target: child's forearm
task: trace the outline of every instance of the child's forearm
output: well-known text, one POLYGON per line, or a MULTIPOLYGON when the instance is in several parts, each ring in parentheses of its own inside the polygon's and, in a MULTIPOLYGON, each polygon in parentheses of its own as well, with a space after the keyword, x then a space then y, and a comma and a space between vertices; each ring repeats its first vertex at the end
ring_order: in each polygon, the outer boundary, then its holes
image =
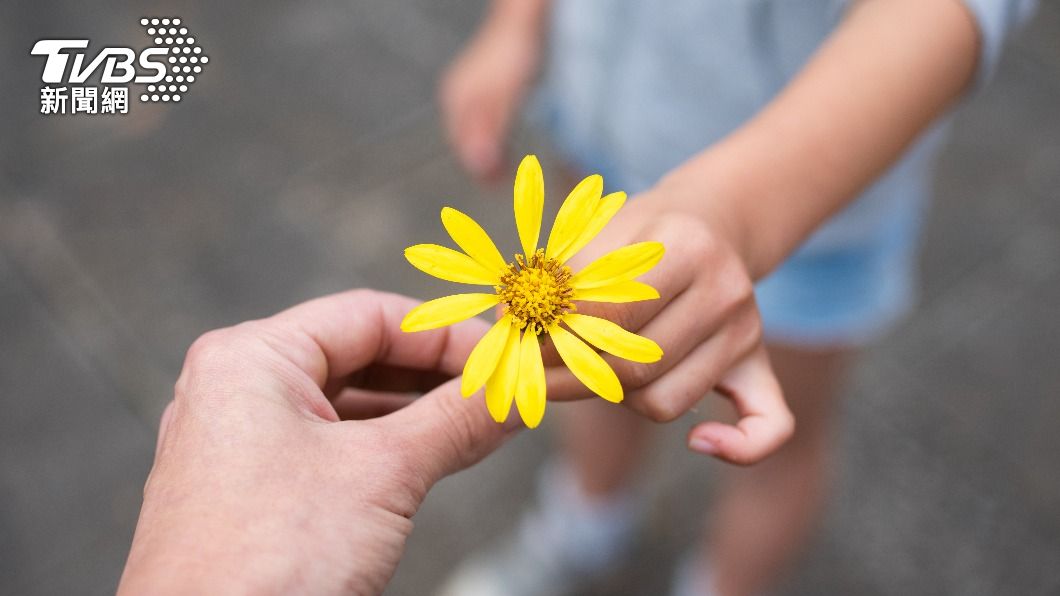
POLYGON ((488 26, 503 30, 505 34, 524 35, 530 35, 537 39, 541 38, 552 0, 493 0, 489 8, 485 23, 488 26))
POLYGON ((769 106, 729 137, 680 166, 660 182, 682 209, 694 211, 718 223, 742 254, 753 277, 758 278, 774 268, 819 225, 846 204, 902 154, 903 150, 967 88, 975 70, 979 36, 973 18, 959 0, 866 0, 855 5, 841 25, 796 78, 769 106))

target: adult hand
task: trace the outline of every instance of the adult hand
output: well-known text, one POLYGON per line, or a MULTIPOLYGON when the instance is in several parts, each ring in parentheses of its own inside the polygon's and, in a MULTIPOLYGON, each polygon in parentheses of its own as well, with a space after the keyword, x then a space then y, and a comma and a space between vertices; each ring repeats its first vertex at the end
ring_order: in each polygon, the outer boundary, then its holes
POLYGON ((367 291, 353 291, 308 302, 272 317, 208 333, 193 343, 162 422, 154 466, 146 483, 143 506, 119 593, 344 593, 373 594, 381 592, 394 571, 413 525, 411 519, 432 485, 442 477, 476 463, 503 443, 511 430, 494 422, 481 402, 460 399, 458 382, 446 382, 415 401, 406 392, 433 387, 441 377, 455 377, 486 325, 477 320, 440 330, 411 335, 399 332, 400 318, 417 303, 410 298, 367 291))

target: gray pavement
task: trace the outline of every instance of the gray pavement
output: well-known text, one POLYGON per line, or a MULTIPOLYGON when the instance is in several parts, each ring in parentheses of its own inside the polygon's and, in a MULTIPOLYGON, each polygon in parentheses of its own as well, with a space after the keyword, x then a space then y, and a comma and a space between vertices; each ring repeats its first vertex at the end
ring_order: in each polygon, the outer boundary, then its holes
MULTIPOLYGON (((138 106, 124 119, 38 117, 39 60, 27 55, 36 38, 80 35, 138 47, 140 6, 131 2, 13 1, 0 7, 0 122, 0 503, 0 594, 103 594, 114 589, 127 551, 152 453, 156 424, 189 343, 204 330, 264 315, 302 299, 355 286, 372 286, 429 298, 444 288, 407 268, 400 255, 407 243, 443 240, 434 215, 444 203, 475 213, 492 232, 511 234, 505 189, 477 189, 460 173, 440 136, 432 97, 436 75, 474 25, 483 2, 411 0, 287 3, 267 1, 183 2, 167 7, 195 28, 213 62, 178 106, 138 106)), ((938 168, 937 196, 924 243, 922 304, 916 314, 860 360, 848 385, 835 475, 836 487, 823 527, 784 594, 1058 594, 1060 584, 1060 314, 1060 6, 1046 2, 1037 20, 1014 41, 992 86, 959 107, 956 130, 938 168)), ((548 456, 548 422, 484 464, 440 484, 418 516, 409 549, 388 594, 427 595, 462 555, 500 537, 532 494, 533 470, 548 456)), ((595 589, 597 594, 657 594, 665 590, 673 561, 690 543, 722 468, 684 451, 682 440, 690 418, 661 429, 645 478, 653 505, 635 560, 595 589)), ((521 135, 518 150, 549 152, 531 133, 521 135)))

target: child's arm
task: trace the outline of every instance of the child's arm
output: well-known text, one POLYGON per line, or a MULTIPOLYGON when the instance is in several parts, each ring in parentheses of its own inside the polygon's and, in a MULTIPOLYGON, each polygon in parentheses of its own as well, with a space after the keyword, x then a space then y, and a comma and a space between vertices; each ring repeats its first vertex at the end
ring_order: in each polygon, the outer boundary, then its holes
MULTIPOLYGON (((618 360, 609 360, 630 391, 626 401, 634 409, 658 421, 672 420, 692 407, 713 388, 732 398, 742 418, 735 427, 714 422, 699 423, 689 434, 689 447, 737 463, 753 463, 776 449, 792 433, 792 421, 763 348, 761 322, 751 284, 781 262, 818 226, 888 167, 928 124, 958 98, 973 77, 979 40, 975 23, 959 0, 865 0, 853 7, 845 20, 788 88, 757 116, 732 135, 682 165, 621 211, 588 250, 595 254, 632 241, 657 240, 666 244, 666 257, 643 280, 659 289, 662 299, 604 313, 659 343, 665 354, 659 363, 632 367, 618 360)), ((556 372, 556 385, 563 386, 563 371, 556 372)))
POLYGON ((491 179, 502 172, 504 142, 512 122, 530 85, 537 73, 546 18, 551 0, 493 0, 486 17, 473 38, 444 75, 439 93, 443 119, 449 141, 462 165, 477 179, 491 179))
POLYGON ((661 195, 673 194, 674 207, 691 210, 723 226, 755 280, 774 268, 822 222, 843 207, 899 157, 903 150, 968 87, 976 68, 979 39, 973 18, 960 0, 866 0, 854 5, 843 23, 796 78, 768 107, 735 133, 677 168, 658 186, 661 195))

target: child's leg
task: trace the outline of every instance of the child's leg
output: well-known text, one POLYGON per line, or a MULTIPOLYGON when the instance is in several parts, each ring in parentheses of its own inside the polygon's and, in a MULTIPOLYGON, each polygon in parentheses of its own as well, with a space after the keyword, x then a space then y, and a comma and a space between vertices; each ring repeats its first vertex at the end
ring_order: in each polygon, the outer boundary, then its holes
POLYGON ((515 532, 499 543, 463 562, 447 581, 439 594, 445 596, 548 596, 573 592, 623 558, 632 544, 638 517, 638 505, 632 486, 642 447, 649 434, 650 424, 628 410, 600 400, 591 399, 579 402, 553 403, 548 407, 559 423, 561 454, 538 474, 536 504, 521 515, 515 532))
MULTIPOLYGON (((578 480, 580 490, 588 497, 606 499, 629 488, 633 483, 635 474, 651 425, 646 419, 623 407, 618 407, 597 398, 553 406, 559 414, 560 427, 559 440, 562 459, 578 480)), ((562 170, 562 183, 565 188, 573 188, 583 178, 577 168, 567 165, 562 170)))
POLYGON ((774 368, 797 421, 797 431, 789 443, 764 462, 745 469, 732 469, 714 507, 705 552, 716 592, 722 596, 741 596, 759 594, 772 585, 798 555, 814 528, 827 494, 832 444, 832 425, 837 409, 837 395, 841 379, 852 352, 845 350, 813 351, 771 344, 770 354, 774 368))
POLYGON ((652 425, 646 419, 625 408, 596 399, 582 401, 553 406, 560 415, 560 446, 563 458, 578 480, 579 488, 587 497, 604 499, 630 488, 652 425))

